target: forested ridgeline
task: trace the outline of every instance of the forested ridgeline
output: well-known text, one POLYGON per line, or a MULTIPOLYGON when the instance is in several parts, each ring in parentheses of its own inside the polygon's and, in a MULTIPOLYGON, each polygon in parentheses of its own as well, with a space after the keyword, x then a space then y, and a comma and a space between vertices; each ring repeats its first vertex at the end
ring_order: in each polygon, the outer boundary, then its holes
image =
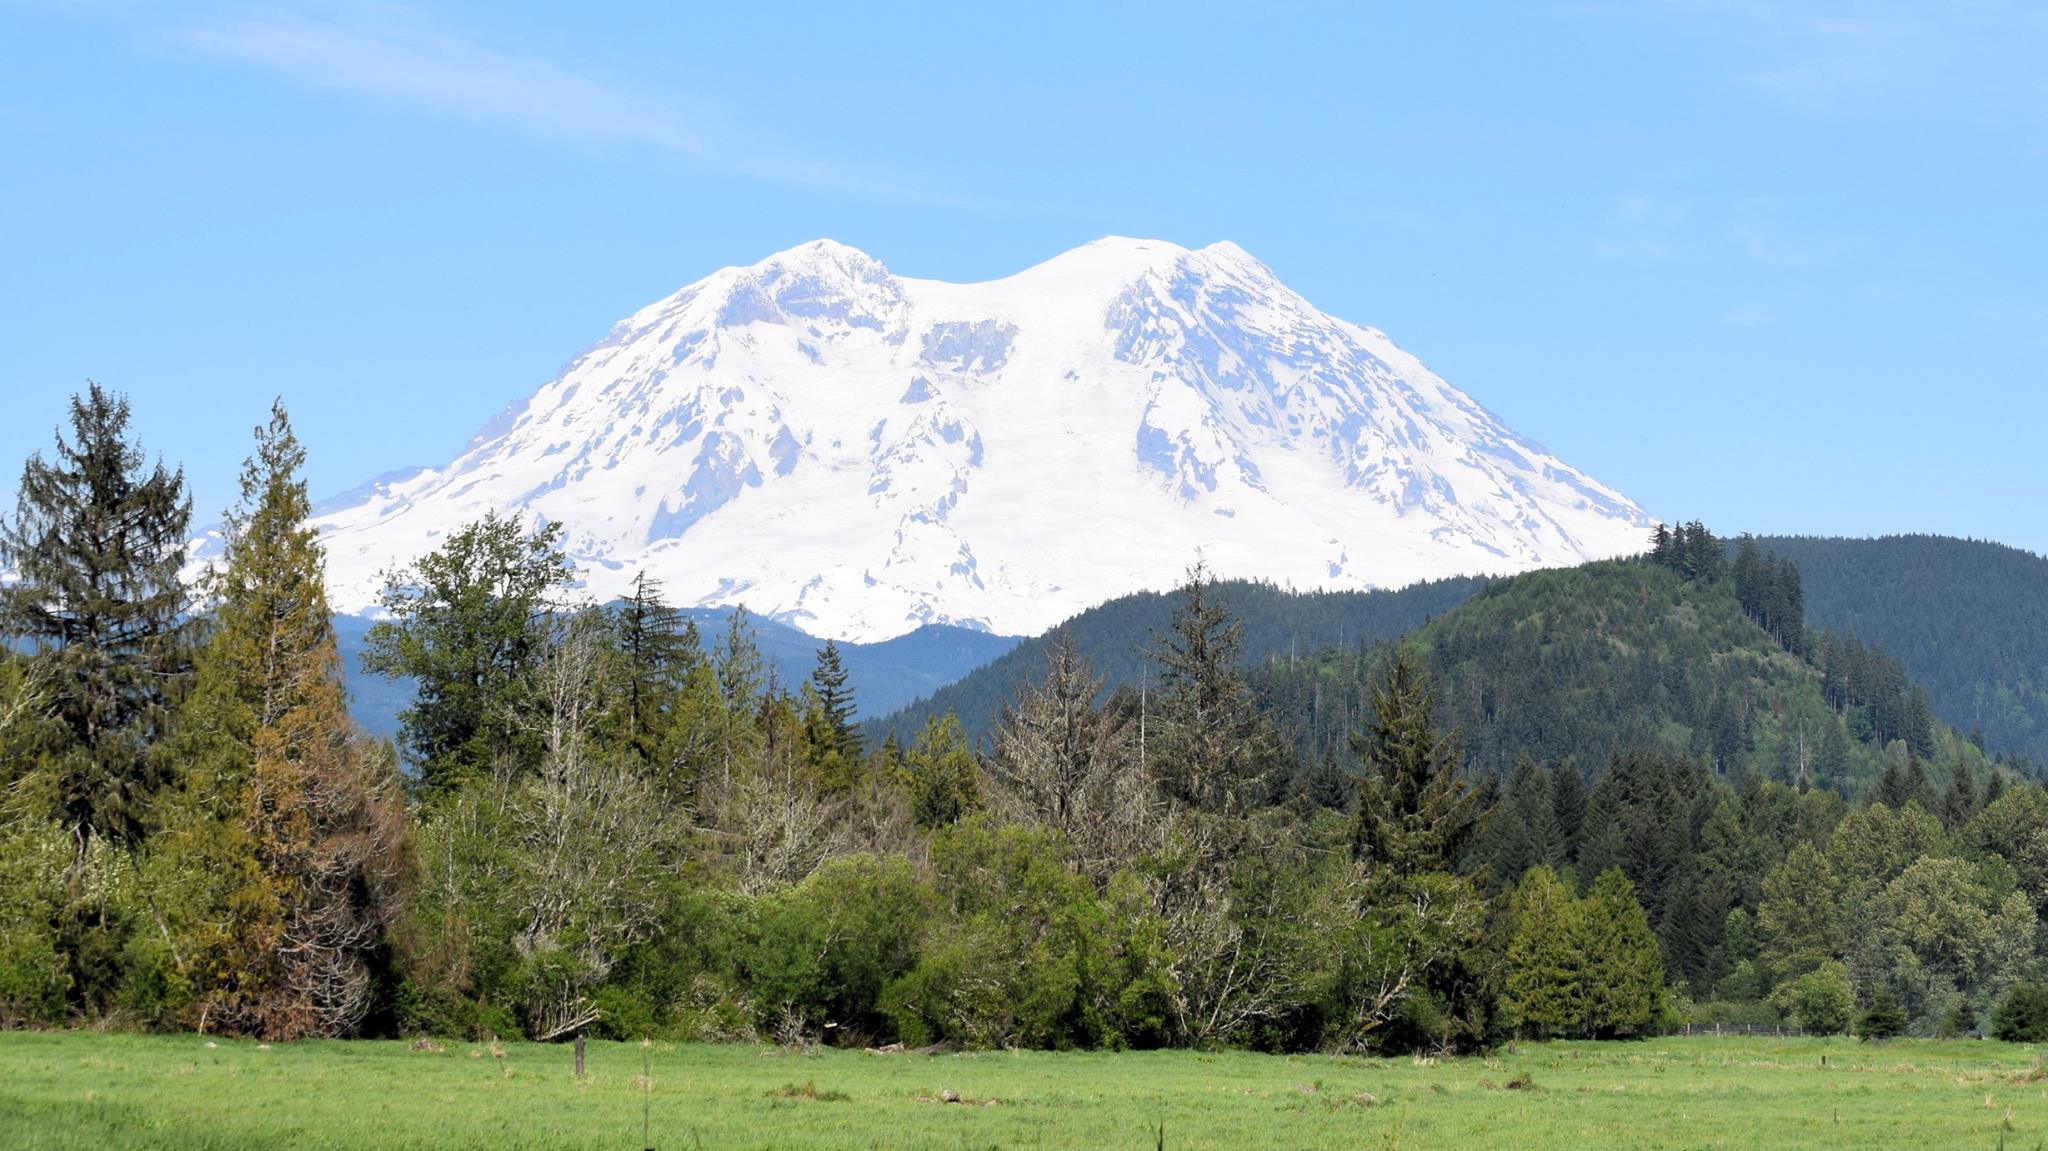
MULTIPOLYGON (((878 740, 893 731, 902 739, 932 718, 954 713, 970 737, 979 740, 993 728, 1003 707, 1043 670, 1050 648, 1069 641, 1109 685, 1140 687, 1157 670, 1147 654, 1157 636, 1168 630, 1180 593, 1147 591, 1122 596, 1084 611, 1046 635, 1027 639, 1000 657, 917 702, 864 724, 865 735, 878 740)), ((1407 634, 1468 599, 1487 583, 1481 577, 1451 577, 1393 590, 1362 592, 1295 591, 1257 580, 1217 580, 1217 589, 1243 627, 1241 655, 1246 661, 1308 656, 1321 651, 1365 649, 1407 634)))
POLYGON ((485 516, 390 576, 365 665, 418 686, 394 744, 365 738, 349 720, 296 441, 281 405, 259 431, 221 557, 198 588, 180 580, 190 513, 180 474, 145 463, 121 400, 96 387, 74 402, 70 434, 25 466, 19 510, 0 530, 0 614, 12 642, 0 666, 0 1022, 203 1030, 274 1037, 415 1033, 1071 1047, 1231 1045, 1280 1050, 1459 1050, 1518 1035, 1634 1036, 1686 1019, 1784 1019, 1813 1030, 2024 1031, 2041 966, 2040 900, 2048 895, 2048 795, 1871 685, 1816 669, 1779 564, 1709 570, 1720 544, 1696 524, 1645 559, 1503 581, 1401 646, 1250 663, 1233 589, 1193 571, 1146 650, 1142 688, 1109 691, 1071 632, 1051 638, 978 747, 950 715, 929 719, 908 738, 865 739, 835 644, 796 685, 769 674, 742 615, 704 636, 645 579, 622 604, 578 603, 557 530, 485 516), (1323 676, 1352 696, 1337 718, 1315 695, 1323 676), (1658 710, 1640 740, 1627 725, 1645 698, 1658 710), (1829 730, 1845 741, 1839 773, 1824 767, 1829 730))
POLYGON ((1964 733, 1979 734, 1991 751, 2024 756, 2035 764, 2048 764, 2048 558, 1997 543, 1923 535, 1905 535, 1861 540, 1782 536, 1758 540, 1760 546, 1797 565, 1804 578, 1806 614, 1815 629, 1854 636, 1895 656, 1916 683, 1927 688, 1935 713, 1964 733))
MULTIPOLYGON (((1493 582, 1468 603, 1435 619, 1410 637, 1439 683, 1441 714, 1463 737, 1467 766, 1480 776, 1503 776, 1526 754, 1546 763, 1575 762, 1588 773, 1626 751, 1651 749, 1697 760, 1732 782, 1754 773, 1779 783, 1823 785, 1854 796, 1913 759, 1940 784, 1957 761, 1981 779, 1991 764, 1984 752, 1934 719, 1925 692, 1910 684, 1896 661, 1847 637, 1810 634, 1802 623, 1798 571, 1749 544, 1728 564, 1716 542, 1700 553, 1715 561, 1694 567, 1671 554, 1540 572, 1493 582)), ((1271 658, 1249 673, 1257 692, 1304 759, 1345 760, 1349 731, 1363 712, 1378 653, 1325 651, 1310 659, 1271 658)))

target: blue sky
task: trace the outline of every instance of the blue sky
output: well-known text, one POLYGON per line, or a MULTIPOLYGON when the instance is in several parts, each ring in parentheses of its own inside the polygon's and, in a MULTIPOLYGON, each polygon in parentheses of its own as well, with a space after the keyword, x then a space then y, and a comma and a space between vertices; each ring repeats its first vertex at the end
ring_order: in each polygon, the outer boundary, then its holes
POLYGON ((493 412, 532 389, 625 314, 706 273, 823 235, 863 248, 902 274, 957 279, 1001 276, 1105 233, 1239 243, 1324 310, 1380 328, 1527 434, 1666 517, 1702 516, 1720 530, 1967 533, 2048 552, 2048 502, 2038 498, 2048 352, 2048 7, 1962 2, 1944 5, 1718 3, 1429 5, 890 5, 140 4, 0 3, 0 498, 88 376, 131 394, 147 447, 187 466, 204 516, 218 512, 269 396, 284 393, 310 446, 315 493, 331 494, 389 468, 447 460, 493 412))

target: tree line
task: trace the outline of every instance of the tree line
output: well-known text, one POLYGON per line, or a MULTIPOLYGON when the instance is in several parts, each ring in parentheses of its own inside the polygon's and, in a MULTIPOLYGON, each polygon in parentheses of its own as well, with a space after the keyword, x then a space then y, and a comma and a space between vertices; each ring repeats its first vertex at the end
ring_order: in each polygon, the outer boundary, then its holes
POLYGON ((1949 1026, 1963 1004, 1987 1012, 2035 973, 2039 842, 2048 842, 2048 799, 2032 785, 1951 770, 1944 792, 1909 755, 1855 808, 1835 788, 1722 770, 1705 757, 1632 750, 1591 774, 1561 757, 1480 773, 1448 713, 1462 696, 1414 643, 1376 651, 1339 755, 1301 756, 1287 717, 1243 670, 1243 629, 1206 571, 1192 570, 1138 686, 1109 689, 1070 633, 1056 636, 981 742, 939 713, 907 739, 870 737, 854 722, 848 674, 829 642, 804 683, 781 683, 755 650, 743 612, 704 637, 643 576, 619 603, 579 601, 557 528, 487 515, 388 576, 365 665, 417 687, 393 744, 368 739, 349 722, 298 442, 281 404, 258 430, 220 554, 192 587, 183 582, 191 511, 180 474, 145 460, 121 399, 95 386, 72 402, 70 434, 26 463, 18 511, 0 530, 0 616, 12 641, 0 666, 0 1022, 180 1028, 271 1037, 423 1033, 551 1039, 573 1034, 1063 1048, 1229 1044, 1269 1050, 1464 1050, 1522 1035, 1632 1036, 1700 1011, 1799 1017, 1841 985, 1866 1010, 1890 994, 1906 1027, 1949 1026), (1816 892, 1831 918, 1809 924, 1816 892))

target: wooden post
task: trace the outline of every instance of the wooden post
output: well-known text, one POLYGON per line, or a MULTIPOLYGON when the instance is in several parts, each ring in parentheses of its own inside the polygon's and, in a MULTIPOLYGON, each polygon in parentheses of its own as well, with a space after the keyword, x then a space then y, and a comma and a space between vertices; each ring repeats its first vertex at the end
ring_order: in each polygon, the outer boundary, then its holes
POLYGON ((574 1055, 575 1077, 581 1079, 585 1073, 585 1038, 583 1032, 579 1030, 576 1034, 574 1040, 574 1055))

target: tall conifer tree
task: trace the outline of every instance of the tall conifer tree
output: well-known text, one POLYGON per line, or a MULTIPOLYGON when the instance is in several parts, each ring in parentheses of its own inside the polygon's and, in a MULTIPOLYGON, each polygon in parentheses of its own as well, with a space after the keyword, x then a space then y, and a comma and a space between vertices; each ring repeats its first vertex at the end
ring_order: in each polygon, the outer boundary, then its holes
POLYGON ((146 754, 190 675, 184 620, 188 597, 181 577, 191 511, 182 471, 145 465, 143 450, 128 437, 129 402, 94 383, 70 405, 71 437, 58 433, 54 459, 33 454, 22 471, 16 516, 0 528, 0 568, 13 572, 14 581, 0 585, 0 631, 32 648, 34 671, 69 739, 57 762, 58 813, 82 846, 94 834, 130 844, 141 838, 146 805, 163 780, 162 765, 146 754))
POLYGON ((226 516, 226 551, 210 582, 215 605, 195 684, 171 747, 191 774, 158 847, 172 877, 220 896, 218 907, 165 897, 195 915, 182 925, 194 942, 188 974, 201 998, 200 1017, 211 1025, 279 1038, 348 1034, 364 1018, 374 997, 375 961, 393 905, 401 827, 395 774, 358 734, 347 714, 339 652, 324 586, 324 562, 303 477, 304 456, 281 402, 257 433, 257 449, 242 471, 240 505, 226 516))

